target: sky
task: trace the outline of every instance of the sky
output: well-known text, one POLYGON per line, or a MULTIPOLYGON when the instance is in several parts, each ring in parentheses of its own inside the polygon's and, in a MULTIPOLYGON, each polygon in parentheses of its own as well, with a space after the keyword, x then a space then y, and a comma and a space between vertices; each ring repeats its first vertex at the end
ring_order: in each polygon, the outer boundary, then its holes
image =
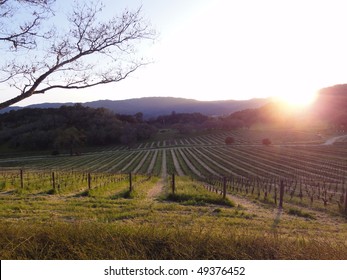
MULTIPOLYGON (((108 17, 120 12, 125 8, 135 9, 142 5, 142 13, 150 22, 158 34, 158 38, 141 49, 140 53, 154 62, 137 71, 121 82, 84 90, 72 91, 56 90, 43 95, 35 96, 17 104, 21 106, 35 103, 52 102, 83 102, 104 99, 117 100, 153 96, 168 96, 190 98, 200 100, 224 100, 228 99, 241 100, 274 96, 295 100, 309 98, 320 88, 336 84, 347 83, 347 18, 345 14, 347 3, 342 0, 311 1, 303 0, 212 0, 131 0, 125 1, 103 0, 106 7, 103 17, 108 17)), ((2 97, 6 97, 9 91, 3 85, 0 89, 2 97)), ((59 0, 63 6, 72 2, 67 0, 59 0)))

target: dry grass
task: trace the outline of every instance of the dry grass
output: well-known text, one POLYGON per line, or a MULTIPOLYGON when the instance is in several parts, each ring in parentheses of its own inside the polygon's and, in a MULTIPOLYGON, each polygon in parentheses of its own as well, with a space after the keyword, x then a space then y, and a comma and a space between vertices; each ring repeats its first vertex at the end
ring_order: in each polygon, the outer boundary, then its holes
POLYGON ((0 194, 0 217, 3 221, 0 225, 0 259, 7 259, 223 259, 347 259, 347 225, 344 221, 331 219, 327 222, 318 217, 314 220, 283 213, 280 218, 266 205, 257 204, 253 210, 249 202, 243 205, 243 200, 237 200, 238 207, 229 198, 228 203, 220 203, 220 196, 200 189, 200 185, 185 178, 177 179, 176 196, 188 199, 170 201, 170 188, 167 182, 159 200, 148 199, 148 193, 159 180, 154 177, 135 185, 135 190, 127 196, 115 195, 122 186, 123 182, 116 189, 102 188, 84 196, 76 196, 75 192, 71 194, 30 194, 4 193, 0 194))
POLYGON ((157 229, 147 225, 126 225, 122 226, 111 224, 89 223, 58 223, 34 225, 25 222, 13 224, 1 224, 0 229, 2 233, 0 237, 0 259, 347 259, 347 247, 332 243, 330 239, 325 241, 285 238, 273 235, 247 233, 239 230, 231 230, 227 232, 213 231, 200 231, 194 227, 181 230, 161 227, 157 229))

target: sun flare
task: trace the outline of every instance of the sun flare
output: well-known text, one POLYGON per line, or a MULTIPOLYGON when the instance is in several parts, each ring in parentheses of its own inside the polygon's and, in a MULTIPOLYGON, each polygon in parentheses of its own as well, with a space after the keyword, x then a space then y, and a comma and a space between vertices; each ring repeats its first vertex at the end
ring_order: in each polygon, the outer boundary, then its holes
POLYGON ((291 107, 299 108, 303 108, 307 107, 313 103, 316 99, 318 94, 318 92, 314 91, 310 92, 304 92, 306 93, 298 92, 283 94, 281 94, 277 96, 278 100, 286 104, 291 107))

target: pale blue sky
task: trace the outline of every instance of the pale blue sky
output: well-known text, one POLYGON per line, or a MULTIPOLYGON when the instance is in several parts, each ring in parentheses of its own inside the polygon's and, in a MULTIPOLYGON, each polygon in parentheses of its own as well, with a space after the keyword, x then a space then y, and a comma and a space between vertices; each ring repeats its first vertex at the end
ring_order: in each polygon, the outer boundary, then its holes
MULTIPOLYGON (((135 9, 142 4, 144 16, 148 18, 159 34, 158 41, 141 49, 141 53, 155 62, 139 70, 122 82, 81 91, 65 91, 61 90, 33 97, 19 104, 50 102, 81 102, 102 99, 116 100, 149 96, 169 96, 191 98, 201 100, 247 99, 255 97, 282 96, 294 99, 299 99, 309 95, 321 87, 347 82, 347 32, 346 1, 330 0, 318 1, 293 0, 289 1, 273 0, 174 0, 142 0, 120 1, 104 0, 106 17, 119 13, 125 8, 135 9)), ((65 0, 57 0, 61 5, 67 7, 71 1, 65 0)), ((7 91, 2 86, 1 95, 7 91)))

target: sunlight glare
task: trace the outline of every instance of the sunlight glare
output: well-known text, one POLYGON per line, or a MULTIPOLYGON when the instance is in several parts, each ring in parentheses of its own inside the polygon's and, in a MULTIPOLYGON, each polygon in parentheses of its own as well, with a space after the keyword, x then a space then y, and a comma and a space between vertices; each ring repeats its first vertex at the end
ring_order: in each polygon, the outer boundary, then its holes
POLYGON ((284 94, 280 94, 278 97, 279 100, 284 103, 291 107, 302 108, 307 107, 313 103, 316 99, 318 94, 318 91, 309 91, 305 92, 299 91, 295 91, 297 92, 293 92, 284 94))

